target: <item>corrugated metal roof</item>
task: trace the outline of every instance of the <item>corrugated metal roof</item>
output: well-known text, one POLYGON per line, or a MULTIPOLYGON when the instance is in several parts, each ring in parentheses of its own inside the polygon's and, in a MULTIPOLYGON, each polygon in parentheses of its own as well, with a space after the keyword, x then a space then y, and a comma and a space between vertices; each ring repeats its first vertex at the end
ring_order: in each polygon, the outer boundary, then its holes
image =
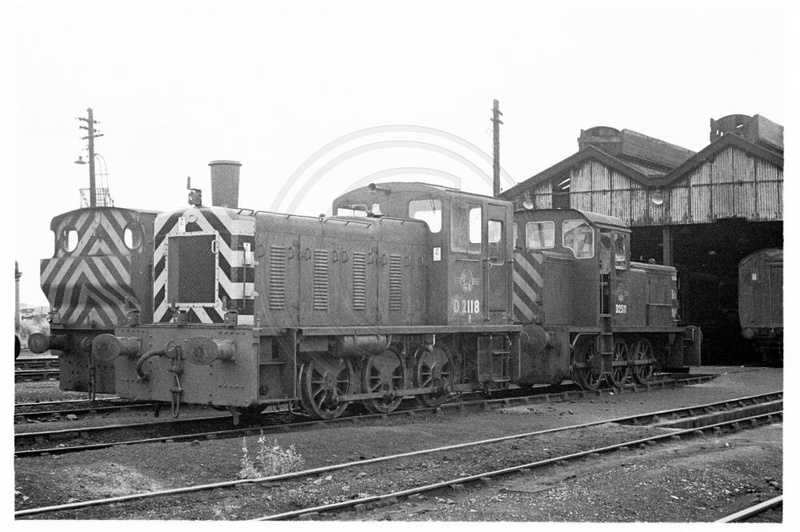
POLYGON ((647 177, 650 178, 660 178, 666 175, 667 171, 660 169, 653 168, 627 160, 625 160, 625 163, 630 166, 637 170, 647 177))

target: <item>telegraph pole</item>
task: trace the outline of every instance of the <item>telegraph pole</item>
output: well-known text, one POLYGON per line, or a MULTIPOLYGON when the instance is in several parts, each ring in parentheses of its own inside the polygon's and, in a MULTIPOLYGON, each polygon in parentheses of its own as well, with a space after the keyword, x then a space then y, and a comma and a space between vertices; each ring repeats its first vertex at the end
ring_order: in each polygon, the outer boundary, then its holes
POLYGON ((88 139, 88 151, 89 149, 88 159, 90 179, 89 187, 90 191, 90 207, 95 208, 96 206, 95 164, 94 139, 104 135, 101 133, 97 133, 94 127, 95 123, 97 123, 93 118, 93 112, 92 108, 87 108, 88 118, 78 117, 78 120, 85 122, 87 126, 78 126, 82 129, 87 130, 88 135, 81 138, 84 140, 88 139))
POLYGON ((15 261, 15 311, 14 315, 15 323, 15 331, 18 332, 20 328, 19 303, 19 281, 22 274, 19 270, 17 261, 15 261))
POLYGON ((493 123, 493 197, 500 197, 500 171, 499 148, 499 126, 504 123, 499 118, 503 114, 499 109, 499 102, 496 98, 493 102, 493 116, 491 120, 493 123))

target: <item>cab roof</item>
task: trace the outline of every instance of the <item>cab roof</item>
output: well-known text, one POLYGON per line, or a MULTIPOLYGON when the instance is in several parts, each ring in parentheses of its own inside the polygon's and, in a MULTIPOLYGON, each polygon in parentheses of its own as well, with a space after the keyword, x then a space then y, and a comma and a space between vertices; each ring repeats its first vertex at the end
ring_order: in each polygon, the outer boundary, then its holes
POLYGON ((564 217, 572 215, 576 215, 584 218, 592 224, 598 227, 612 229, 618 231, 630 233, 630 228, 619 218, 594 212, 571 208, 566 209, 539 209, 527 210, 521 209, 515 210, 515 216, 525 213, 535 213, 540 216, 546 216, 546 213, 561 213, 560 217, 564 217))
POLYGON ((448 187, 433 184, 417 182, 387 182, 385 183, 375 183, 348 191, 335 199, 334 205, 345 200, 349 197, 362 197, 366 194, 371 194, 378 197, 378 194, 405 193, 427 193, 431 195, 441 197, 464 196, 478 198, 482 200, 492 200, 504 203, 509 203, 504 199, 460 190, 448 187))

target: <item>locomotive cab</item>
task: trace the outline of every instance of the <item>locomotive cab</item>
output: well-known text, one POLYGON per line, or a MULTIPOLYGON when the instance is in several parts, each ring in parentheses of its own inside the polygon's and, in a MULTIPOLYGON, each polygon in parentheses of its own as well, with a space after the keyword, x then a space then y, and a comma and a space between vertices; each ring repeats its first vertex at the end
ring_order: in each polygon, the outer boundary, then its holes
POLYGON ((430 232, 428 255, 428 315, 432 324, 453 325, 478 325, 507 324, 512 321, 511 304, 511 267, 513 263, 512 220, 512 205, 506 201, 447 188, 417 183, 389 183, 377 185, 373 184, 347 193, 333 201, 334 215, 387 216, 425 221, 430 232))
MULTIPOLYGON (((522 282, 517 282, 518 292, 514 308, 516 320, 524 322, 530 321, 544 325, 558 325, 571 324, 578 327, 597 327, 600 314, 611 314, 610 290, 600 290, 601 287, 612 287, 612 279, 630 268, 629 241, 630 230, 616 218, 573 209, 534 210, 516 212, 515 237, 516 258, 522 282), (572 286, 573 290, 563 290, 563 286, 572 286), (557 288, 558 292, 546 292, 557 288), (548 264, 545 274, 545 260, 548 264)), ((624 308, 615 306, 613 310, 625 313, 624 308)))
POLYGON ((674 268, 661 265, 631 262, 629 247, 630 231, 618 218, 574 209, 544 209, 516 212, 515 246, 514 315, 518 321, 538 324, 548 332, 550 356, 533 356, 530 377, 533 382, 557 383, 568 377, 589 389, 597 388, 604 378, 617 387, 624 385, 632 379, 642 383, 647 382, 658 367, 683 365, 683 346, 682 329, 677 326, 677 275, 674 268))
POLYGON ((98 335, 112 332, 117 325, 151 322, 153 225, 157 212, 113 207, 80 208, 52 218, 50 228, 54 234, 54 255, 41 261, 40 285, 50 304, 50 334, 35 333, 29 340, 29 347, 34 354, 50 350, 59 356, 60 375, 59 382, 61 390, 97 393, 115 393, 115 371, 112 365, 91 356, 91 343, 98 335))

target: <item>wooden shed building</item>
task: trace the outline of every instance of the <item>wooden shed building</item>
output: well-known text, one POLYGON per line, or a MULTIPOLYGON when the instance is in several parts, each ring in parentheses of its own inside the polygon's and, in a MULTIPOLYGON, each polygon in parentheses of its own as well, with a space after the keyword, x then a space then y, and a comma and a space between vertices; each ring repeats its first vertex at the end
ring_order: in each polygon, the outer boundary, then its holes
POLYGON ((758 249, 783 246, 783 127, 761 116, 730 115, 710 122, 709 144, 698 153, 633 131, 600 126, 581 131, 576 153, 502 193, 502 197, 522 205, 527 199, 537 208, 571 207, 619 217, 632 227, 631 257, 677 266, 679 272, 682 322, 701 326, 704 334, 704 362, 735 362, 748 360, 752 352, 741 338, 737 310, 737 267, 740 260, 758 249))

